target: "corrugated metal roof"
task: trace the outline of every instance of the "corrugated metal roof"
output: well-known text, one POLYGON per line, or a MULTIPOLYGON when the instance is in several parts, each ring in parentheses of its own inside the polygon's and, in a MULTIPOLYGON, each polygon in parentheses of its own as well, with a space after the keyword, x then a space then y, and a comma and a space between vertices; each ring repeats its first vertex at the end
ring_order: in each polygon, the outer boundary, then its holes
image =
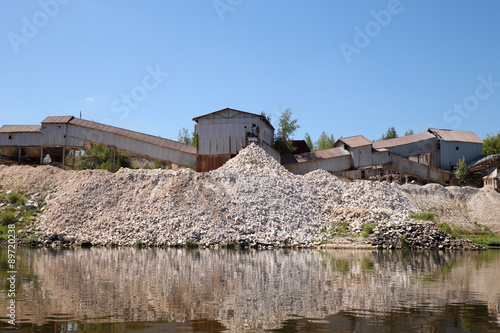
POLYGON ((334 148, 313 152, 311 152, 293 155, 282 157, 281 164, 286 164, 301 163, 331 158, 350 155, 350 153, 341 147, 336 147, 338 148, 334 148))
POLYGON ((294 152, 296 154, 306 153, 311 151, 305 140, 292 140, 292 144, 295 149, 294 152))
POLYGON ((216 114, 221 112, 228 111, 233 111, 252 116, 258 117, 264 121, 268 126, 274 130, 274 128, 266 117, 262 115, 258 114, 251 113, 234 109, 230 108, 227 108, 213 112, 200 116, 194 118, 191 120, 198 122, 199 119, 216 114))
POLYGON ((373 148, 375 149, 386 148, 404 145, 435 138, 435 136, 428 132, 424 132, 411 135, 396 138, 387 140, 379 141, 373 143, 373 148))
POLYGON ((362 135, 358 135, 356 136, 348 137, 339 139, 335 145, 336 145, 336 147, 338 142, 342 142, 349 146, 349 147, 354 148, 369 145, 373 143, 373 142, 362 135))
POLYGON ((97 130, 123 136, 140 141, 163 147, 181 151, 188 153, 194 154, 198 153, 196 147, 188 145, 175 141, 150 135, 132 131, 91 121, 76 118, 72 118, 69 124, 97 130))
POLYGON ((42 124, 57 123, 67 123, 71 121, 74 117, 75 116, 48 116, 41 122, 42 124))
POLYGON ((469 172, 472 172, 484 170, 494 167, 500 167, 500 154, 494 154, 490 155, 485 155, 487 156, 482 155, 468 163, 468 166, 469 172))
POLYGON ((463 142, 476 143, 484 143, 474 132, 466 131, 447 130, 443 129, 437 129, 429 128, 429 132, 436 135, 443 141, 463 142))
POLYGON ((0 133, 28 133, 26 132, 32 133, 36 133, 41 132, 41 126, 39 125, 3 125, 0 129, 0 133))

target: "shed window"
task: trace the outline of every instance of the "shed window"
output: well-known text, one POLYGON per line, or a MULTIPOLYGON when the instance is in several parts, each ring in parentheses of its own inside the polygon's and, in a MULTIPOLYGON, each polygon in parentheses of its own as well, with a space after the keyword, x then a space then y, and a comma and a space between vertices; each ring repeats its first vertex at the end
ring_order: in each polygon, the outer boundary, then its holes
POLYGON ((457 152, 459 149, 459 147, 457 145, 456 148, 457 152))
POLYGON ((11 140, 12 138, 11 134, 10 136, 9 134, 8 139, 11 140))

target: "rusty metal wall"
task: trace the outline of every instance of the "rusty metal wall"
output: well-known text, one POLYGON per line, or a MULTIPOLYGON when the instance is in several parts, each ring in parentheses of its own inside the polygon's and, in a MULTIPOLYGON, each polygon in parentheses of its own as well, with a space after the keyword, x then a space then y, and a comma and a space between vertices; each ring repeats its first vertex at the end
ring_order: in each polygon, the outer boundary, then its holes
POLYGON ((196 159, 196 171, 201 172, 206 172, 217 169, 218 168, 228 161, 231 157, 231 155, 227 154, 223 154, 219 155, 198 155, 196 159))

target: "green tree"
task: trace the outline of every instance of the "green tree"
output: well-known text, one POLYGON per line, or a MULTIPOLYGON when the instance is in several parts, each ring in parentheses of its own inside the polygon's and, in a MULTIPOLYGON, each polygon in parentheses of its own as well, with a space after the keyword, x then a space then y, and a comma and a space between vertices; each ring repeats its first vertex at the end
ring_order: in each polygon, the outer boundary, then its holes
POLYGON ((301 126, 297 124, 297 119, 292 119, 292 113, 290 108, 286 108, 282 113, 279 120, 279 124, 278 129, 276 135, 275 133, 274 147, 282 156, 291 155, 296 149, 292 144, 292 136, 295 131, 301 126))
MULTIPOLYGON (((91 150, 81 151, 75 155, 76 163, 74 168, 78 170, 91 169, 100 169, 109 170, 114 172, 118 171, 121 167, 128 168, 131 164, 129 155, 118 151, 115 152, 107 146, 99 145, 96 144, 92 146, 91 150), (115 158, 114 169, 113 168, 113 158, 115 158)), ((73 156, 68 155, 66 159, 66 164, 71 165, 73 156)))
POLYGON ((483 141, 483 149, 482 153, 485 155, 498 154, 500 154, 500 130, 497 135, 487 134, 487 136, 483 141))
POLYGON ((304 138, 306 143, 309 148, 311 152, 314 151, 314 145, 309 134, 307 133, 306 133, 304 138))
POLYGON ((270 114, 266 114, 263 110, 261 113, 262 116, 266 117, 266 118, 270 123, 271 121, 271 114, 269 113, 270 114))
POLYGON ((329 136, 327 134, 325 131, 323 131, 318 139, 315 144, 316 151, 317 150, 323 150, 333 148, 335 141, 333 134, 329 136))
POLYGON ((380 141, 387 140, 395 138, 399 137, 398 136, 394 127, 389 127, 386 133, 381 135, 380 141))
POLYGON ((411 129, 408 129, 407 132, 406 130, 404 135, 407 136, 415 134, 413 133, 415 132, 411 129))
POLYGON ((468 185, 469 181, 469 174, 466 161, 465 162, 465 157, 462 157, 459 161, 454 170, 455 176, 458 182, 459 186, 464 186, 468 185))
POLYGON ((177 141, 186 144, 191 145, 196 147, 197 145, 197 128, 195 124, 194 131, 190 134, 188 129, 184 128, 182 128, 179 132, 178 136, 177 141))

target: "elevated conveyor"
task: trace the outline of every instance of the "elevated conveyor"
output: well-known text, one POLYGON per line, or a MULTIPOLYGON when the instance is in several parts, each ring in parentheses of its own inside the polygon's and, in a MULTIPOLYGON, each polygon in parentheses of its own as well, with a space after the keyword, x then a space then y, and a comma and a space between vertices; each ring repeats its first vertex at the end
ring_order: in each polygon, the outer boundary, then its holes
POLYGON ((196 147, 170 140, 99 123, 76 118, 72 116, 46 117, 42 122, 42 126, 37 128, 32 125, 23 126, 17 125, 5 125, 0 128, 0 147, 5 155, 15 158, 27 155, 34 161, 43 158, 46 154, 50 154, 53 161, 61 162, 70 150, 79 150, 90 149, 93 144, 104 145, 120 151, 124 151, 149 158, 161 160, 196 169, 196 147))

